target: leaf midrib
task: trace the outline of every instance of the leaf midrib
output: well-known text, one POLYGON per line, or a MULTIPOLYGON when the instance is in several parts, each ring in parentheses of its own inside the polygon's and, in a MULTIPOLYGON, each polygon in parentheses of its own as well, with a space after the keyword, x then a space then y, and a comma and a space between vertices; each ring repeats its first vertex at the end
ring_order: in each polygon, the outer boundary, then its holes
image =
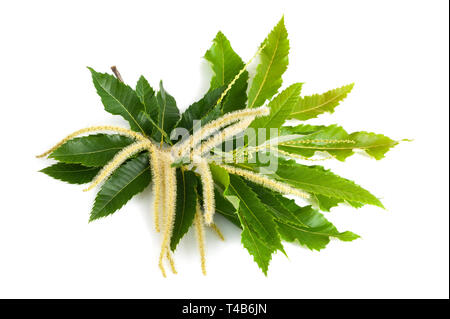
MULTIPOLYGON (((102 211, 113 199, 134 181, 143 174, 146 170, 150 169, 150 167, 147 167, 144 169, 137 175, 125 185, 123 186, 125 187, 120 188, 120 190, 106 202, 105 205, 103 205, 99 211, 102 211)), ((98 215, 98 213, 94 214, 97 215, 98 215)))
POLYGON ((51 172, 56 173, 72 173, 81 172, 85 172, 93 170, 97 170, 100 168, 98 167, 89 167, 89 168, 77 170, 54 170, 51 172))
POLYGON ((254 98, 250 107, 251 108, 252 108, 260 94, 263 87, 266 81, 274 60, 277 50, 278 52, 279 41, 282 33, 278 32, 278 35, 276 44, 273 55, 272 56, 270 62, 268 66, 267 71, 264 76, 263 80, 254 98))
POLYGON ((75 153, 67 154, 63 154, 59 155, 57 154, 53 156, 60 157, 75 156, 91 154, 107 152, 113 150, 119 150, 126 146, 122 146, 124 147, 117 147, 100 150, 96 151, 86 152, 75 153))
POLYGON ((393 142, 389 143, 379 144, 375 145, 362 147, 354 146, 356 147, 329 147, 331 148, 325 147, 319 147, 321 146, 316 147, 298 146, 294 146, 291 144, 288 145, 284 144, 279 144, 280 146, 287 147, 297 148, 308 149, 315 149, 334 150, 342 150, 365 149, 369 149, 387 146, 396 144, 394 143, 396 142, 393 142))
POLYGON ((128 110, 122 102, 121 102, 107 90, 106 89, 99 81, 97 77, 96 78, 97 82, 103 90, 117 102, 129 115, 130 117, 136 124, 139 128, 143 134, 145 134, 144 130, 142 128, 131 113, 128 110))
MULTIPOLYGON (((284 180, 290 181, 294 183, 290 185, 295 185, 302 184, 310 186, 319 187, 329 190, 331 193, 336 195, 335 188, 331 188, 323 185, 313 184, 302 181, 300 182, 296 180, 293 180, 289 178, 285 178, 275 174, 275 175, 284 180)), ((348 191, 342 190, 338 190, 341 192, 348 195, 355 194, 353 193, 348 191)), ((250 169, 254 172, 254 168, 240 164, 237 165, 243 167, 250 169)), ((340 197, 335 197, 347 200, 353 200, 357 201, 359 200, 340 197)), ((309 192, 316 193, 316 191, 308 190, 307 191, 309 192)), ((365 190, 362 189, 357 191, 359 192, 358 193, 365 190)), ((299 187, 297 188, 301 189, 303 188, 299 187)))
POLYGON ((318 232, 311 231, 301 228, 301 226, 297 226, 276 218, 277 221, 287 226, 303 232, 317 235, 321 236, 328 237, 338 238, 337 235, 330 234, 318 232))
POLYGON ((270 233, 266 228, 259 220, 253 212, 242 198, 239 194, 234 186, 230 183, 229 185, 233 190, 237 197, 239 197, 240 201, 246 206, 248 210, 252 215, 258 222, 265 231, 269 236, 270 238, 270 233))
POLYGON ((300 114, 314 110, 318 108, 320 108, 329 103, 331 103, 337 99, 349 93, 347 92, 345 92, 333 97, 332 99, 327 100, 324 102, 314 107, 313 107, 306 109, 300 110, 302 111, 292 112, 291 115, 293 115, 300 114))

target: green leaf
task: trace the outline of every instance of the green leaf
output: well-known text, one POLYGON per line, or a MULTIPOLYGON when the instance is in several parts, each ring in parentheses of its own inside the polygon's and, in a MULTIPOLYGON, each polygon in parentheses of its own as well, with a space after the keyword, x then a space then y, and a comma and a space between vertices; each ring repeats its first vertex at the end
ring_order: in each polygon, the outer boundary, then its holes
POLYGON ((77 163, 86 166, 91 166, 98 167, 103 166, 111 160, 114 156, 117 153, 125 147, 133 143, 133 139, 123 136, 115 134, 114 135, 104 134, 97 134, 71 139, 62 145, 52 153, 51 153, 49 157, 65 163, 77 163))
POLYGON ((296 241, 312 250, 320 250, 326 247, 330 240, 330 237, 338 239, 342 241, 351 241, 359 238, 359 236, 349 231, 339 232, 334 225, 327 220, 322 214, 311 208, 311 206, 300 207, 294 212, 301 220, 309 226, 307 228, 295 224, 278 221, 277 222, 279 232, 283 239, 290 242, 296 241))
POLYGON ((204 125, 212 120, 216 119, 221 113, 220 106, 216 109, 215 107, 218 100, 224 89, 222 86, 205 94, 203 98, 189 106, 183 114, 182 114, 180 122, 177 125, 177 127, 181 127, 187 129, 191 135, 193 131, 193 120, 201 120, 201 124, 204 125))
POLYGON ((196 211, 197 195, 196 193, 197 181, 195 174, 191 171, 185 171, 181 169, 177 169, 177 187, 176 210, 175 220, 170 245, 171 250, 174 251, 180 240, 187 232, 193 222, 196 211))
POLYGON ((261 201, 271 213, 275 219, 283 222, 292 223, 306 227, 308 226, 303 223, 302 219, 297 216, 292 211, 287 208, 286 203, 290 203, 292 200, 286 198, 281 195, 280 194, 254 183, 246 180, 247 185, 256 193, 261 201))
POLYGON ((248 94, 248 107, 258 107, 264 104, 266 100, 271 98, 278 90, 282 84, 282 74, 286 71, 288 64, 289 43, 287 31, 284 24, 284 16, 270 33, 263 43, 265 46, 260 55, 260 62, 257 68, 256 73, 248 94))
POLYGON ((382 159, 389 150, 391 148, 399 143, 381 134, 377 134, 368 132, 356 132, 349 135, 349 139, 354 140, 356 148, 363 150, 369 155, 373 157, 378 160, 382 159))
POLYGON ((276 225, 271 215, 260 201, 255 193, 244 183, 240 177, 234 175, 230 175, 230 182, 229 186, 225 192, 226 196, 236 197, 239 201, 239 208, 238 213, 243 229, 241 239, 244 246, 254 258, 254 260, 266 276, 272 253, 278 250, 284 251, 276 227, 276 225))
POLYGON ((321 195, 315 194, 311 194, 311 201, 315 204, 316 204, 319 209, 323 211, 329 212, 331 208, 338 206, 341 203, 345 202, 344 200, 333 198, 328 197, 321 195))
MULTIPOLYGON (((338 176, 320 166, 307 166, 299 164, 292 160, 288 161, 278 157, 278 168, 276 172, 265 170, 267 176, 288 184, 296 188, 301 189, 309 193, 317 194, 352 202, 356 202, 373 205, 384 208, 380 200, 366 190, 347 179, 338 176)), ((249 163, 234 164, 242 168, 259 172, 259 168, 257 164, 249 163)))
POLYGON ((301 244, 312 250, 320 250, 326 247, 329 242, 331 237, 346 241, 350 241, 360 237, 350 232, 340 232, 328 221, 324 217, 324 216, 309 206, 305 207, 301 207, 296 204, 294 200, 288 199, 277 193, 253 183, 246 182, 258 196, 261 201, 263 202, 274 217, 278 227, 278 230, 283 239, 292 242, 296 240, 301 244))
POLYGON ((228 186, 230 182, 230 179, 229 174, 226 170, 219 166, 212 163, 210 164, 210 168, 213 178, 214 182, 219 185, 219 187, 223 190, 225 190, 228 186))
MULTIPOLYGON (((393 147, 399 143, 381 134, 365 132, 357 132, 349 134, 341 127, 337 125, 332 125, 328 126, 316 126, 313 128, 317 131, 289 141, 279 143, 278 148, 282 151, 292 154, 297 154, 306 157, 313 157, 315 153, 320 151, 329 153, 338 160, 343 161, 348 157, 354 154, 354 151, 358 149, 364 151, 369 155, 378 160, 382 159, 387 152, 393 147), (301 141, 309 141, 318 141, 311 143, 301 143, 301 141), (341 141, 341 143, 331 142, 326 142, 330 140, 341 141)), ((303 134, 311 128, 309 125, 306 129, 303 125, 293 127, 283 127, 281 135, 303 134)))
MULTIPOLYGON (((286 119, 291 113, 292 109, 298 100, 302 85, 301 83, 297 83, 290 86, 283 91, 279 94, 269 103, 270 112, 269 116, 261 117, 253 121, 249 127, 255 129, 257 133, 260 128, 266 129, 265 141, 258 140, 258 144, 261 144, 266 141, 270 139, 270 129, 275 128, 279 128, 284 123, 286 119)), ((254 141, 249 137, 249 145, 251 145, 254 141)), ((258 139, 262 138, 258 134, 258 139)))
MULTIPOLYGON (((144 107, 143 111, 148 114, 153 123, 157 123, 158 121, 159 107, 156 96, 155 92, 143 75, 141 76, 138 81, 136 85, 136 93, 139 99, 144 107)), ((154 132, 155 128, 151 131, 154 132)))
POLYGON ((300 99, 297 105, 292 112, 290 117, 291 119, 306 120, 314 118, 323 113, 328 112, 333 113, 336 106, 338 106, 341 101, 345 99, 348 94, 353 89, 354 83, 335 89, 328 91, 322 94, 315 94, 310 96, 306 96, 300 99))
POLYGON ((242 228, 241 222, 240 222, 237 209, 233 205, 228 199, 224 197, 223 192, 218 191, 217 187, 216 189, 215 187, 215 211, 223 216, 235 225, 240 228, 242 228))
POLYGON ((142 152, 138 157, 131 159, 118 168, 102 186, 95 199, 94 205, 91 212, 90 221, 110 215, 119 209, 124 205, 135 195, 143 191, 150 183, 151 177, 148 154, 142 152))
MULTIPOLYGON (((219 31, 216 36, 210 49, 206 53, 204 57, 210 62, 214 75, 211 80, 210 86, 210 90, 222 87, 226 87, 244 67, 244 63, 240 57, 235 52, 232 48, 229 41, 222 32, 219 31)), ((245 108, 247 97, 246 93, 248 77, 248 72, 244 71, 227 94, 222 103, 223 107, 223 113, 225 113, 245 108)))
POLYGON ((78 164, 57 163, 41 170, 40 172, 44 173, 56 179, 67 182, 71 184, 84 184, 89 182, 96 176, 100 169, 99 167, 88 167, 78 164))
POLYGON ((103 104, 106 111, 115 115, 121 115, 124 119, 128 121, 132 130, 147 134, 152 131, 152 126, 146 118, 140 115, 140 112, 144 110, 144 106, 140 101, 135 92, 132 88, 116 79, 114 76, 104 73, 99 73, 91 68, 88 68, 92 75, 93 82, 98 94, 101 98, 103 104))
POLYGON ((313 194, 311 194, 310 202, 317 206, 321 211, 330 212, 331 208, 338 206, 341 203, 345 203, 355 208, 360 208, 364 206, 364 204, 358 202, 339 199, 335 198, 331 198, 323 195, 313 194))
MULTIPOLYGON (((158 126, 170 136, 171 131, 176 125, 180 118, 179 110, 176 103, 175 99, 168 93, 164 89, 162 81, 160 81, 160 89, 157 95, 157 99, 159 107, 158 126)), ((162 140, 161 132, 157 131, 153 133, 153 138, 158 141, 162 140)), ((165 142, 170 142, 169 140, 165 142)))

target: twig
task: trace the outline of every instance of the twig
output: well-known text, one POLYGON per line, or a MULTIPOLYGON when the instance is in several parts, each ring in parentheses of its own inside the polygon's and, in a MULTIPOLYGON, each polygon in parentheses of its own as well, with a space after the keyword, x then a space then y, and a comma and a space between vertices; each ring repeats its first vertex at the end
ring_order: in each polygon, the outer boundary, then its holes
POLYGON ((120 82, 124 82, 123 79, 116 66, 112 66, 111 69, 112 71, 116 77, 120 82))

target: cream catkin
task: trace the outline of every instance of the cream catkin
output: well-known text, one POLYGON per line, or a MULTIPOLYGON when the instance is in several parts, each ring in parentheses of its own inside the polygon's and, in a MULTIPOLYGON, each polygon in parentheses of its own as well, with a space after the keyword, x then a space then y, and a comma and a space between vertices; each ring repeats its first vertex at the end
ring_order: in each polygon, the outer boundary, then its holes
POLYGON ((216 104, 216 106, 220 103, 239 78, 246 70, 247 68, 256 57, 258 55, 259 55, 266 45, 265 42, 264 44, 260 46, 260 47, 254 55, 244 66, 233 79, 221 95, 216 104))
POLYGON ((199 146, 193 150, 193 156, 201 156, 209 151, 216 146, 222 143, 226 140, 235 135, 245 130, 251 124, 255 117, 248 117, 242 120, 237 123, 230 126, 226 128, 217 134, 213 136, 199 146))
POLYGON ((195 217, 194 223, 195 222, 196 231, 198 244, 201 260, 201 267, 203 275, 206 275, 206 259, 205 248, 204 229, 202 213, 200 207, 200 205, 197 200, 197 205, 195 217))
POLYGON ((137 142, 126 147, 121 151, 114 156, 114 157, 107 165, 102 168, 89 187, 82 191, 88 191, 95 187, 103 181, 117 168, 126 160, 131 156, 145 149, 148 149, 150 143, 149 139, 141 142, 137 142))
POLYGON ((205 125, 177 147, 176 152, 181 158, 185 154, 191 147, 195 147, 202 140, 222 128, 234 122, 244 119, 248 117, 256 117, 265 116, 270 113, 270 109, 265 106, 253 109, 246 109, 240 110, 233 112, 228 113, 218 119, 211 122, 205 125))
POLYGON ((120 127, 112 126, 92 126, 94 127, 85 128, 77 131, 67 136, 50 149, 42 154, 35 156, 38 158, 44 157, 50 154, 62 145, 68 141, 78 136, 83 134, 101 131, 111 131, 142 141, 147 140, 142 134, 126 129, 120 127))
POLYGON ((251 171, 242 169, 227 165, 223 164, 216 164, 228 171, 229 173, 241 176, 253 182, 264 186, 275 191, 288 195, 293 195, 304 198, 309 198, 309 194, 306 193, 294 188, 287 184, 279 182, 275 180, 269 178, 263 175, 258 174, 251 171))
POLYGON ((201 178, 203 195, 203 200, 205 219, 206 224, 210 225, 213 221, 213 218, 215 210, 214 187, 214 183, 212 175, 210 169, 209 165, 206 159, 199 157, 194 158, 194 163, 196 164, 201 178))
POLYGON ((176 168, 172 167, 173 159, 167 152, 163 152, 164 156, 161 160, 163 161, 166 185, 165 189, 166 193, 165 203, 166 213, 165 222, 165 226, 161 248, 161 251, 159 261, 159 266, 164 277, 166 277, 165 270, 163 264, 163 259, 168 248, 172 234, 173 227, 175 214, 176 200, 176 168))
POLYGON ((275 147, 269 147, 269 149, 277 153, 279 153, 287 157, 295 158, 307 161, 322 161, 335 158, 335 156, 331 154, 327 154, 329 155, 328 157, 320 158, 311 158, 296 154, 295 154, 281 150, 275 147))
POLYGON ((211 228, 218 236, 223 242, 225 239, 219 227, 214 223, 211 223, 213 224, 209 225, 211 228))
POLYGON ((329 139, 313 139, 311 140, 298 140, 286 141, 278 144, 281 145, 300 144, 313 144, 317 143, 334 144, 338 144, 342 143, 349 144, 354 144, 357 142, 353 140, 349 140, 329 139))
POLYGON ((161 157, 161 153, 155 145, 151 144, 150 149, 149 147, 150 153, 150 157, 151 167, 153 182, 152 186, 154 198, 154 218, 155 228, 157 232, 160 232, 160 222, 159 224, 160 216, 160 208, 162 193, 164 191, 163 184, 164 184, 163 171, 162 163, 160 159, 161 157))
POLYGON ((167 247, 167 251, 166 255, 168 260, 171 267, 171 269, 173 274, 177 274, 177 272, 175 266, 174 260, 170 251, 170 249, 171 248, 167 247))

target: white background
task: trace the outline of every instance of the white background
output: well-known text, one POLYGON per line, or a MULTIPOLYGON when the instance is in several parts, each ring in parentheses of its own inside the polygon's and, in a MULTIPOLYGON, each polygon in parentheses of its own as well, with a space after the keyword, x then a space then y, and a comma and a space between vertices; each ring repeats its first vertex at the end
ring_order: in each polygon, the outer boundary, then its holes
POLYGON ((411 298, 428 297, 449 298, 448 141, 448 1, 163 1, 130 1, 2 1, 0 5, 0 95, 1 121, 0 298, 32 297, 217 298, 411 298), (95 194, 81 192, 82 187, 63 183, 36 172, 52 161, 33 158, 70 132, 83 127, 101 124, 127 125, 124 121, 105 112, 92 84, 87 65, 105 73, 115 63, 127 82, 133 86, 142 72, 155 88, 162 78, 167 89, 174 96, 183 110, 207 90, 211 72, 202 57, 220 28, 244 60, 248 60, 284 12, 291 45, 290 66, 284 77, 284 86, 296 82, 305 82, 303 94, 320 92, 352 82, 356 83, 354 91, 332 116, 326 115, 313 123, 341 123, 348 131, 361 130, 380 132, 396 139, 409 138, 415 141, 398 145, 382 162, 356 155, 344 163, 332 162, 326 166, 367 188, 382 199, 388 210, 369 207, 356 210, 343 206, 326 215, 341 230, 351 230, 361 235, 362 239, 349 243, 334 241, 322 252, 313 252, 295 245, 286 244, 289 260, 279 253, 274 256, 266 279, 240 242, 239 230, 217 216, 227 240, 221 243, 211 232, 207 234, 207 258, 208 276, 202 277, 194 234, 190 231, 175 254, 179 275, 163 279, 157 267, 160 238, 153 230, 150 189, 139 195, 113 216, 88 224, 89 211, 95 194))

